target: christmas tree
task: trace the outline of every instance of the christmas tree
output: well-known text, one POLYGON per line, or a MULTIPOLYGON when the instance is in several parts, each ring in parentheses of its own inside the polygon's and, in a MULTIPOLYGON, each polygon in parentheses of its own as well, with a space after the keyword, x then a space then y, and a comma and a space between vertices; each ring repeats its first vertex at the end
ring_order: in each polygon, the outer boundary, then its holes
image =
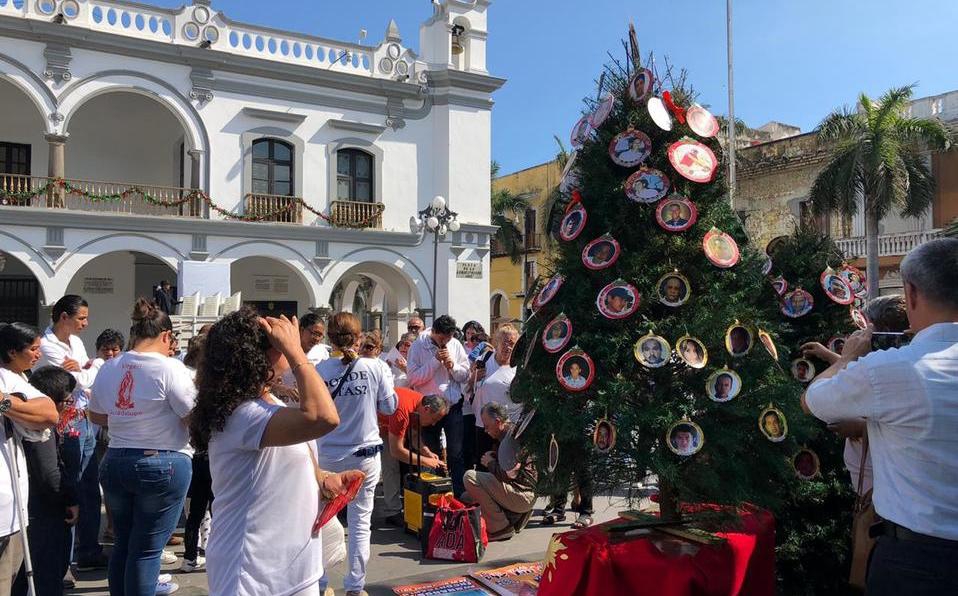
POLYGON ((788 351, 776 356, 774 346, 785 329, 780 298, 768 281, 765 254, 750 246, 741 222, 729 204, 717 123, 680 77, 662 76, 640 65, 634 42, 627 61, 606 66, 595 99, 586 100, 586 113, 573 130, 573 144, 578 147, 564 174, 562 188, 568 198, 565 216, 556 231, 558 244, 551 272, 542 280, 515 359, 521 366, 510 395, 528 411, 537 410, 520 437, 537 455, 546 485, 567 486, 569 475, 590 465, 599 488, 632 489, 651 471, 658 477, 662 516, 678 517, 679 503, 756 504, 774 508, 782 502, 783 488, 797 481, 790 460, 814 430, 798 406, 801 387, 788 372, 788 351), (586 440, 597 445, 592 449, 561 449, 560 445, 580 445, 586 440))

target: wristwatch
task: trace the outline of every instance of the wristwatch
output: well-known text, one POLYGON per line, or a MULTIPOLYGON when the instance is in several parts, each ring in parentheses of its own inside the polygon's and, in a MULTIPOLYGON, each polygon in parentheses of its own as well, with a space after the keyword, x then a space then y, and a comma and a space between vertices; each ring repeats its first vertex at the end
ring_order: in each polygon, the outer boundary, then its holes
POLYGON ((2 399, 0 399, 0 415, 4 414, 12 408, 12 403, 9 395, 7 395, 0 393, 0 395, 3 395, 2 399))

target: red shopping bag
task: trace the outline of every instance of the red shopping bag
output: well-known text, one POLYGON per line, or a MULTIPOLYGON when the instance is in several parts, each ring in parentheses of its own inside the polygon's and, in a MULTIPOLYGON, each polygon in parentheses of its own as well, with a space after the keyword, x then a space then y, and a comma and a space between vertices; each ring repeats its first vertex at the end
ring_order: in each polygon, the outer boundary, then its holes
POLYGON ((485 523, 480 514, 479 506, 467 506, 451 496, 443 496, 438 505, 429 534, 426 552, 426 558, 448 560, 469 563, 477 563, 482 557, 488 544, 488 538, 485 523))

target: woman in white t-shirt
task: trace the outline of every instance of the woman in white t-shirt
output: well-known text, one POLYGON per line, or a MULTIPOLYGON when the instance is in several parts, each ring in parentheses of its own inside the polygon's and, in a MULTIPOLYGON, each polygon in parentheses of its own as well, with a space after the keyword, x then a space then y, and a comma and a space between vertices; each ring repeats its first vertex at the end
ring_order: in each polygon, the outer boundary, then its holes
MULTIPOLYGON (((319 440, 320 466, 323 470, 338 471, 358 469, 366 474, 365 480, 357 495, 347 508, 348 530, 348 545, 347 572, 344 582, 347 596, 360 595, 365 583, 365 571, 369 556, 370 526, 375 490, 380 474, 380 453, 383 447, 378 425, 377 412, 387 416, 395 412, 397 400, 391 377, 384 363, 376 358, 358 357, 357 350, 362 334, 359 320, 352 313, 340 312, 329 318, 328 333, 331 344, 343 354, 343 358, 326 360, 317 366, 319 373, 329 384, 341 422, 340 427, 319 440)), ((325 590, 329 579, 324 575, 319 585, 325 590)))
POLYGON ((483 429, 481 411, 484 405, 491 402, 497 402, 506 407, 509 413, 510 420, 515 421, 522 406, 512 402, 509 396, 509 390, 517 370, 510 365, 511 356, 518 338, 518 330, 510 324, 504 324, 497 329, 492 341, 495 351, 492 357, 485 360, 485 366, 476 368, 475 396, 472 403, 475 415, 476 446, 475 450, 477 463, 486 452, 494 449, 495 441, 483 429))
POLYGON ((93 382, 88 415, 95 424, 108 427, 110 444, 100 467, 100 477, 106 499, 112 513, 115 539, 108 572, 111 593, 140 596, 173 592, 179 587, 174 584, 157 584, 163 548, 171 537, 183 508, 192 473, 191 453, 186 420, 193 408, 195 391, 191 375, 182 362, 168 356, 174 338, 171 318, 150 301, 140 297, 134 305, 130 334, 131 350, 104 363, 93 382))
POLYGON ((323 573, 323 545, 319 534, 312 531, 319 509, 319 488, 338 493, 349 479, 347 474, 317 474, 311 442, 336 428, 340 420, 323 381, 308 361, 301 345, 297 318, 260 318, 248 307, 223 317, 209 330, 197 373, 197 402, 191 418, 191 438, 196 449, 208 449, 214 495, 212 527, 205 555, 211 596, 319 596, 319 580, 323 573), (287 407, 270 393, 270 382, 288 367, 293 371, 298 389, 298 407, 287 407))

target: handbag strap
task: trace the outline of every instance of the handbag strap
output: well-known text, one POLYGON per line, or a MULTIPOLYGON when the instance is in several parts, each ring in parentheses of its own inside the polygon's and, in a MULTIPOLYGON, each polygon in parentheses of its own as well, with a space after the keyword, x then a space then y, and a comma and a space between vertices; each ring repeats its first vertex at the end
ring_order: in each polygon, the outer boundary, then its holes
POLYGON ((331 400, 335 400, 339 394, 346 379, 347 379, 359 360, 358 358, 349 363, 343 375, 339 379, 336 387, 331 394, 331 400))
POLYGON ((865 465, 867 460, 869 448, 869 443, 867 429, 863 432, 862 441, 862 453, 860 462, 857 486, 857 495, 855 507, 855 512, 862 511, 866 505, 863 493, 865 470, 865 465))

